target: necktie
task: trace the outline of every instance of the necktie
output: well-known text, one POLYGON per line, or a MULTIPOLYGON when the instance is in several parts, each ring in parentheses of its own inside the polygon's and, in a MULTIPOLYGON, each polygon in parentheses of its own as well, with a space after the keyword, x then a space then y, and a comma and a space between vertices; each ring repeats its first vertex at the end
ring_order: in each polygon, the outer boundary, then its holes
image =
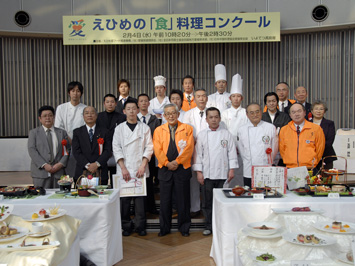
POLYGON ((171 127, 170 132, 171 130, 171 137, 174 142, 175 140, 175 127, 171 127))
POLYGON ((279 111, 284 112, 284 103, 282 103, 281 108, 281 110, 279 111))
POLYGON ((89 133, 90 142, 92 142, 93 138, 93 134, 94 136, 93 131, 93 130, 94 129, 90 128, 89 133))
POLYGON ((188 94, 187 98, 189 105, 191 102, 191 96, 189 95, 188 94))
POLYGON ((204 112, 202 111, 200 111, 200 113, 201 119, 203 116, 204 112))
POLYGON ((53 157, 53 143, 52 139, 51 130, 49 129, 46 130, 47 135, 47 139, 49 147, 50 153, 50 163, 49 161, 50 165, 52 163, 54 158, 53 157))
POLYGON ((126 103, 126 98, 122 98, 122 103, 124 106, 125 101, 126 103))
POLYGON ((146 119, 145 116, 141 116, 143 117, 143 123, 147 124, 146 123, 146 119))
POLYGON ((297 126, 297 133, 298 137, 300 133, 300 128, 301 127, 297 126))

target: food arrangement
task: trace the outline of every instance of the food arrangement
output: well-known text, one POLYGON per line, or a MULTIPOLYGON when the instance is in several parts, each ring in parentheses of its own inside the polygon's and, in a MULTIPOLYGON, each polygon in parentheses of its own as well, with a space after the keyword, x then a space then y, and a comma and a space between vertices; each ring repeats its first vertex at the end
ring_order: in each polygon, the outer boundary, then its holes
POLYGON ((29 214, 24 216, 24 220, 29 221, 44 221, 53 219, 58 218, 66 214, 66 210, 62 209, 60 209, 60 206, 53 206, 55 207, 51 207, 48 209, 43 209, 43 207, 40 211, 29 214))
POLYGON ((267 253, 263 253, 265 254, 262 254, 256 257, 256 260, 259 261, 265 261, 263 262, 270 261, 275 261, 276 259, 276 257, 271 254, 267 253))
POLYGON ((314 227, 322 231, 339 234, 355 234, 355 225, 351 223, 335 221, 331 223, 327 222, 319 223, 314 223, 314 227))
POLYGON ((308 235, 298 234, 296 240, 300 243, 307 243, 320 244, 321 241, 325 242, 323 241, 325 240, 322 240, 314 235, 308 235))
POLYGON ((348 261, 353 262, 354 262, 353 253, 352 251, 348 251, 346 254, 346 257, 348 261))
POLYGON ((251 189, 247 186, 242 187, 240 186, 235 186, 234 188, 230 189, 223 189, 223 191, 226 197, 231 198, 252 198, 254 194, 262 194, 266 195, 263 197, 268 198, 268 197, 275 198, 279 198, 283 196, 283 195, 272 188, 268 187, 256 187, 251 189))
POLYGON ((312 210, 308 207, 295 207, 291 209, 291 211, 296 212, 309 212, 312 210))
POLYGON ((10 225, 3 222, 1 225, 0 230, 0 239, 3 239, 8 238, 16 234, 18 234, 18 230, 15 228, 8 226, 10 225))

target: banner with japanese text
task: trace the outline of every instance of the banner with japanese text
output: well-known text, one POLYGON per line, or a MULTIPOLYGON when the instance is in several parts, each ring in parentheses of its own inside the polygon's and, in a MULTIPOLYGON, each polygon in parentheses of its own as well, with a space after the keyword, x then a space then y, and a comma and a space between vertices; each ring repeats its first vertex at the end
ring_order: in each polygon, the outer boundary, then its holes
POLYGON ((119 44, 161 44, 184 43, 214 43, 237 42, 271 42, 280 41, 280 12, 271 12, 269 13, 232 13, 210 14, 189 14, 179 15, 173 14, 161 15, 110 15, 88 16, 63 16, 63 39, 64 45, 96 45, 119 44))

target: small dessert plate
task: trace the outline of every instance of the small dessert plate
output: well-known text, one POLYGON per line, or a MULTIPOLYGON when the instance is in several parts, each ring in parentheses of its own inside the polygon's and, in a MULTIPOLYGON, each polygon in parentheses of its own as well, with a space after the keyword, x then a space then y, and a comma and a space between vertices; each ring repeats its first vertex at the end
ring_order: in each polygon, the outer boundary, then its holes
POLYGON ((28 236, 31 237, 37 237, 35 238, 39 237, 42 237, 47 236, 51 234, 51 231, 49 230, 44 230, 43 232, 33 233, 28 233, 28 236))

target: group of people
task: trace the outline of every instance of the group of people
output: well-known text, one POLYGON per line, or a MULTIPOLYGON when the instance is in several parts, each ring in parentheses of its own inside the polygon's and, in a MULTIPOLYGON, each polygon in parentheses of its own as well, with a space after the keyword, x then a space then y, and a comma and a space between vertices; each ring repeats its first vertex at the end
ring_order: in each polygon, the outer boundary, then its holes
MULTIPOLYGON (((142 236, 146 235, 146 211, 157 213, 154 197, 153 177, 159 180, 160 196, 160 237, 170 233, 172 218, 172 208, 176 209, 178 214, 178 228, 183 236, 189 236, 191 218, 200 213, 201 207, 205 218, 205 228, 203 235, 210 235, 212 231, 212 209, 213 189, 222 187, 236 177, 245 185, 251 186, 252 166, 261 165, 278 165, 290 168, 304 166, 314 169, 321 167, 321 159, 325 156, 335 155, 332 145, 335 135, 334 122, 323 118, 327 108, 324 102, 316 101, 312 105, 307 102, 307 89, 299 86, 295 91, 295 100, 289 99, 289 85, 285 82, 281 82, 276 85, 275 92, 268 92, 264 98, 265 107, 263 112, 259 103, 249 103, 245 109, 241 106, 243 99, 243 81, 239 73, 233 76, 229 94, 226 90, 228 86, 225 65, 215 65, 215 84, 216 92, 208 96, 204 89, 195 89, 194 77, 187 75, 182 80, 183 91, 172 89, 167 97, 166 78, 162 76, 154 77, 156 97, 152 99, 145 93, 138 95, 137 99, 130 96, 130 84, 128 80, 119 80, 117 88, 119 95, 118 99, 112 94, 105 95, 103 102, 105 110, 98 114, 95 108, 79 103, 84 89, 80 82, 71 82, 68 86, 69 102, 59 105, 56 111, 50 106, 44 106, 39 109, 38 116, 42 126, 29 131, 28 149, 31 159, 31 173, 35 187, 57 187, 57 180, 65 172, 77 180, 82 174, 91 174, 101 177, 101 184, 107 184, 109 179, 108 171, 115 173, 127 181, 133 178, 147 177, 147 197, 129 197, 121 198, 121 214, 123 235, 128 236, 134 231, 142 236), (134 219, 131 219, 130 206, 133 199, 135 208, 134 219), (202 193, 202 205, 200 200, 202 193)), ((332 168, 333 156, 325 160, 326 168, 332 168)))

